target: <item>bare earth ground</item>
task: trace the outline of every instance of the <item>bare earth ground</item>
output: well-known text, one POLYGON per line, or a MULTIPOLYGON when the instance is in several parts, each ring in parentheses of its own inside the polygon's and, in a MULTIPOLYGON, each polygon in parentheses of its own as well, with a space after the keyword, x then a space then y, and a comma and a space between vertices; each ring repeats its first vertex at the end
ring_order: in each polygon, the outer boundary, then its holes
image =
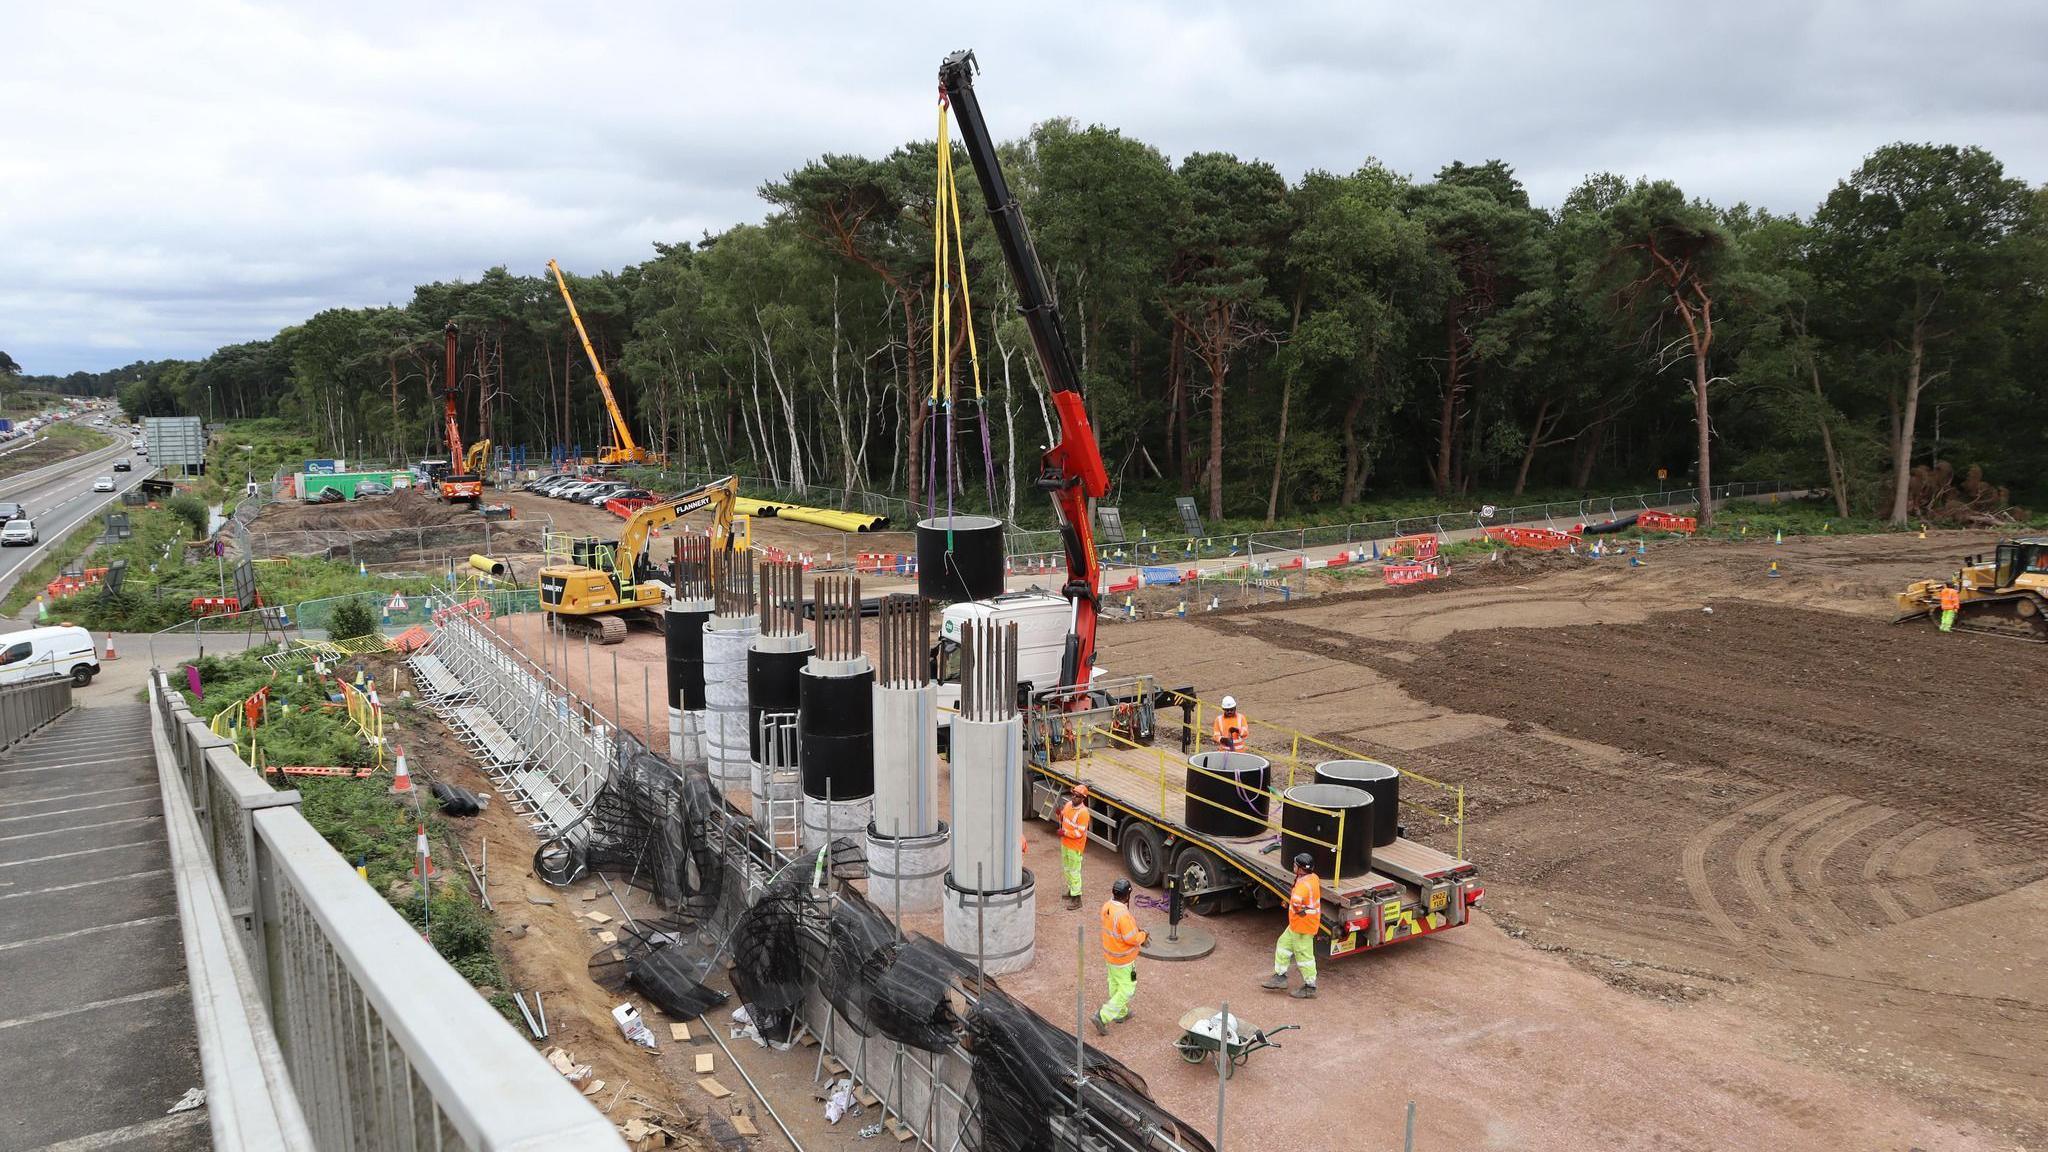
MULTIPOLYGON (((1145 1074, 1161 1102, 1205 1128, 1216 1114, 1214 1068, 1183 1066, 1169 1046, 1184 1008, 1226 999, 1254 1024, 1302 1023, 1229 1083, 1228 1131, 1233 1148, 1396 1147, 1406 1101, 1418 1101, 1418 1148, 2004 1149, 2048 1146, 2048 977, 2038 959, 2048 948, 2048 855, 2037 844, 2048 801, 2032 740, 2048 707, 2048 648, 1889 623, 1889 591, 1987 545, 1984 536, 1952 534, 1654 546, 1641 567, 1555 556, 1467 566, 1441 583, 1121 625, 1104 631, 1104 663, 1118 672, 1159 671, 1213 696, 1233 691, 1250 712, 1467 787, 1466 849, 1487 884, 1485 911, 1468 928, 1325 966, 1321 998, 1309 1005, 1257 990, 1280 924, 1269 914, 1234 913, 1210 920, 1219 951, 1195 964, 1142 964, 1135 1018, 1098 1043, 1145 1074)), ((1104 994, 1092 909, 1070 915, 1052 895, 1057 843, 1050 828, 1033 824, 1028 862, 1042 883, 1037 963, 1003 983, 1057 1023, 1075 1018, 1077 920, 1090 1011, 1104 994)), ((652 678, 656 742, 663 738, 659 637, 636 630, 618 650, 550 649, 534 629, 516 638, 625 726, 644 732, 642 677, 652 678)), ((762 1053, 742 1051, 786 1115, 814 1116, 807 1055, 762 1053)), ((581 968, 591 944, 571 939, 526 976, 587 1013, 603 1011, 581 968)), ((1098 847, 1086 865, 1091 904, 1121 869, 1098 847)), ((851 1130, 809 1122, 806 1147, 861 1147, 851 1130)), ((492 859, 519 859, 518 827, 492 859)), ((568 909, 534 906, 535 922, 568 909)))

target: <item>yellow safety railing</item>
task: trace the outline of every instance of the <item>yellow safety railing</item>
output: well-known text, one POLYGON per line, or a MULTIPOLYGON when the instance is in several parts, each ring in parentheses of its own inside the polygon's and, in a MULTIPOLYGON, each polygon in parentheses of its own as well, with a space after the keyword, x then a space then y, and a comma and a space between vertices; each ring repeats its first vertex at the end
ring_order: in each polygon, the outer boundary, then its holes
MULTIPOLYGON (((1385 762, 1282 725, 1256 719, 1240 709, 1250 728, 1247 749, 1272 761, 1276 776, 1284 766, 1287 784, 1276 789, 1314 782, 1314 765, 1320 761, 1341 759, 1385 762)), ((1464 858, 1465 787, 1444 783, 1395 764, 1403 776, 1399 805, 1423 813, 1454 832, 1454 856, 1464 858), (1409 782, 1433 791, 1432 803, 1415 798, 1409 782)), ((1186 693, 1168 692, 1176 704, 1192 707, 1192 747, 1195 752, 1213 750, 1210 726, 1221 708, 1186 693)))
MULTIPOLYGON (((1099 725, 1084 723, 1077 731, 1061 734, 1063 742, 1070 735, 1075 761, 1084 779, 1091 773, 1090 761, 1100 758, 1122 772, 1146 778, 1148 790, 1156 784, 1159 806, 1155 815, 1166 817, 1170 797, 1182 797, 1184 824, 1188 805, 1199 803, 1241 819, 1250 819, 1249 813, 1187 790, 1184 782, 1190 775, 1204 777, 1233 790, 1244 786, 1236 777, 1208 770, 1162 748, 1144 746, 1099 725), (1100 749, 1116 749, 1114 758, 1098 755, 1100 749)), ((1341 844, 1344 840, 1347 812, 1287 799, 1269 786, 1264 824, 1269 832, 1282 833, 1285 809, 1290 806, 1337 820, 1337 835, 1332 842, 1290 830, 1285 833, 1291 838, 1329 850, 1335 863, 1330 881, 1333 890, 1342 886, 1341 844)), ((1135 815, 1152 815, 1118 803, 1112 796, 1100 796, 1101 801, 1135 815)), ((1037 735, 1050 736, 1050 725, 1059 719, 1042 715, 1033 721, 1046 729, 1037 735)), ((1041 739, 1038 745, 1051 748, 1053 741, 1041 739)))
POLYGON ((380 769, 385 762, 384 724, 381 704, 369 694, 342 680, 340 685, 346 711, 350 719, 371 749, 374 764, 380 769))

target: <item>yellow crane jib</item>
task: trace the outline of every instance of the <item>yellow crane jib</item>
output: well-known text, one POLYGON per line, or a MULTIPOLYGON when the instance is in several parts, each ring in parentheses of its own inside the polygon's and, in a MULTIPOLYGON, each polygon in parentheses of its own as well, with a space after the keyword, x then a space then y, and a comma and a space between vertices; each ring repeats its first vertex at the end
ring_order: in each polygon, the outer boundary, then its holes
POLYGON ((616 443, 600 448, 599 464, 630 464, 659 462, 657 456, 638 445, 635 441, 578 311, 563 274, 556 261, 550 258, 547 266, 554 277, 573 324, 588 358, 607 409, 616 443))
POLYGON ((620 643, 626 634, 627 621, 657 615, 665 606, 669 591, 662 583, 638 578, 638 569, 651 534, 679 518, 708 507, 713 509, 713 541, 721 551, 735 546, 733 529, 738 498, 738 478, 730 476, 639 510, 628 519, 617 544, 580 548, 565 562, 545 565, 538 576, 541 607, 567 631, 587 635, 603 644, 620 643))

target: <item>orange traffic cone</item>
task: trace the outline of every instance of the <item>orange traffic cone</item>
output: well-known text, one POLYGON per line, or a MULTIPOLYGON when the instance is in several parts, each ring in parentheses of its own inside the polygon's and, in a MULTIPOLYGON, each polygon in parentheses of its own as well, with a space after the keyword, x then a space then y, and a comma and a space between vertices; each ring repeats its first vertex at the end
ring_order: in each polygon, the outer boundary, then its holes
POLYGON ((430 880, 440 875, 431 858, 428 839, 424 825, 420 825, 417 832, 416 849, 417 861, 409 874, 418 879, 424 870, 426 878, 430 880))
POLYGON ((103 659, 109 661, 118 659, 114 639, 113 633, 109 632, 103 659))
POLYGON ((395 794, 403 794, 411 792, 413 788, 403 750, 400 748, 396 750, 396 762, 394 772, 394 780, 389 792, 395 794))

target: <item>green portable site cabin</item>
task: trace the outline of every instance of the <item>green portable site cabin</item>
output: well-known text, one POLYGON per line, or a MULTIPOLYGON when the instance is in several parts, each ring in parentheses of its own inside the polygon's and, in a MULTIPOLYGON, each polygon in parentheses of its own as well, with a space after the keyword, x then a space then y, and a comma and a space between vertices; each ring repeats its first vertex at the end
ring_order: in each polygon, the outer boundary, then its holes
POLYGON ((358 485, 372 481, 380 483, 393 492, 409 489, 413 482, 413 475, 407 470, 325 474, 299 473, 296 478, 297 488, 302 501, 316 502, 321 492, 331 488, 339 490, 346 499, 356 500, 358 485))

